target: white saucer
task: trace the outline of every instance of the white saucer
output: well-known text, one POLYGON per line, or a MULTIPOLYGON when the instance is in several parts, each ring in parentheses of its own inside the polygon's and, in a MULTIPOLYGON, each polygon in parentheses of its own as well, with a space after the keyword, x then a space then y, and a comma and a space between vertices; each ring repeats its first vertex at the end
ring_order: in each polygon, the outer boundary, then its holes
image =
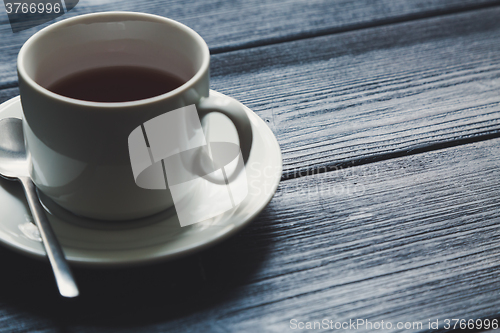
MULTIPOLYGON (((282 163, 280 148, 274 135, 262 119, 245 106, 254 133, 252 150, 246 168, 249 189, 247 196, 239 206, 208 221, 181 228, 176 212, 171 210, 146 219, 123 222, 103 222, 97 221, 89 222, 82 219, 73 219, 48 206, 50 211, 47 215, 70 263, 91 266, 107 266, 139 264, 175 258, 201 250, 222 240, 239 231, 256 217, 270 201, 276 190, 281 177, 282 163)), ((45 253, 36 226, 31 223, 32 219, 20 184, 0 178, 0 243, 20 252, 38 258, 45 258, 45 253)), ((227 128, 233 129, 231 134, 234 138, 236 134, 230 121, 226 118, 215 113, 209 115, 207 141, 216 141, 221 138, 220 129, 223 125, 225 140, 227 135, 227 128)), ((22 109, 19 96, 0 105, 0 119, 11 117, 22 118, 22 109)), ((210 94, 221 94, 212 90, 210 94)))

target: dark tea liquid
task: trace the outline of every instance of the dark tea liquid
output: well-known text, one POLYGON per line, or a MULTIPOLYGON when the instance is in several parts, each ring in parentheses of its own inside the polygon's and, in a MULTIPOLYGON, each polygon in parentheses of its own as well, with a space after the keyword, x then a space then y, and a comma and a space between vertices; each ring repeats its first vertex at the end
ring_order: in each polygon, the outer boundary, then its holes
POLYGON ((105 67, 81 71, 58 80, 48 87, 49 90, 57 94, 80 100, 98 102, 123 102, 140 100, 160 95, 171 91, 179 87, 184 83, 181 79, 163 71, 148 68, 131 66, 115 66, 113 67, 105 67))

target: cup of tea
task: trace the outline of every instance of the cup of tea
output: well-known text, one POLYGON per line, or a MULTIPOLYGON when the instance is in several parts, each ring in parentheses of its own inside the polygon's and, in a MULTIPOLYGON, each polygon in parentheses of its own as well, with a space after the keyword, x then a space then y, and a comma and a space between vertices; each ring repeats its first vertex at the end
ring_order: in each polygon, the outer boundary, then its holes
POLYGON ((147 186, 138 186, 131 163, 129 137, 150 120, 175 111, 176 116, 164 119, 176 119, 176 125, 167 126, 169 146, 175 148, 172 142, 189 142, 200 136, 193 125, 193 112, 179 113, 182 108, 196 112, 200 121, 211 112, 221 112, 232 121, 238 133, 242 158, 246 162, 250 153, 252 138, 251 124, 242 105, 233 99, 222 95, 209 95, 209 49, 203 39, 193 30, 178 22, 157 15, 129 12, 105 12, 78 16, 60 21, 37 32, 21 48, 17 62, 20 94, 23 110, 23 127, 28 154, 31 164, 31 177, 38 189, 60 206, 78 215, 101 220, 124 220, 135 219, 158 213, 173 206, 173 198, 169 190, 155 190, 147 186))

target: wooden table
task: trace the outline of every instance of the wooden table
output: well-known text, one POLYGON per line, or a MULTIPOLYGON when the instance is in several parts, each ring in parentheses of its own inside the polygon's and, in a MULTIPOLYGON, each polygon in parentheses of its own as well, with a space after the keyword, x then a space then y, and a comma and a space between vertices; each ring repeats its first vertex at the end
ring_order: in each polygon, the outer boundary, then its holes
MULTIPOLYGON (((181 260, 137 268, 107 270, 74 268, 83 295, 71 301, 59 297, 48 265, 0 247, 0 332, 277 332, 300 331, 298 324, 326 320, 340 323, 361 320, 395 325, 389 331, 428 331, 429 320, 444 328, 446 319, 495 319, 500 315, 500 1, 488 0, 248 0, 244 1, 204 0, 184 1, 81 0, 77 7, 61 18, 98 11, 121 10, 153 13, 179 20, 204 36, 212 51, 211 78, 213 88, 240 100, 265 120, 278 139, 283 153, 284 172, 278 191, 265 211, 240 234, 206 251, 181 260), (407 330, 396 328, 397 323, 423 323, 407 330)), ((22 44, 44 25, 15 34, 11 31, 3 8, 0 13, 0 103, 18 94, 15 59, 22 44)), ((363 326, 336 331, 376 331, 363 326)))

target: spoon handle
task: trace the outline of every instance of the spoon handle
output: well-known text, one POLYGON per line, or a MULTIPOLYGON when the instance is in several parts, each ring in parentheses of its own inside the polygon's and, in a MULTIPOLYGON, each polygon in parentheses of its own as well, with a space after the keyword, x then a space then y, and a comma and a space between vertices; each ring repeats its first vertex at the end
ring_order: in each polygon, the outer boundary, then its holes
POLYGON ((60 245, 45 214, 45 212, 36 194, 35 186, 29 177, 20 177, 19 180, 23 185, 28 203, 32 213, 35 222, 38 228, 50 263, 52 267, 56 282, 61 295, 65 297, 75 297, 79 295, 79 291, 69 266, 64 256, 64 254, 60 245))

